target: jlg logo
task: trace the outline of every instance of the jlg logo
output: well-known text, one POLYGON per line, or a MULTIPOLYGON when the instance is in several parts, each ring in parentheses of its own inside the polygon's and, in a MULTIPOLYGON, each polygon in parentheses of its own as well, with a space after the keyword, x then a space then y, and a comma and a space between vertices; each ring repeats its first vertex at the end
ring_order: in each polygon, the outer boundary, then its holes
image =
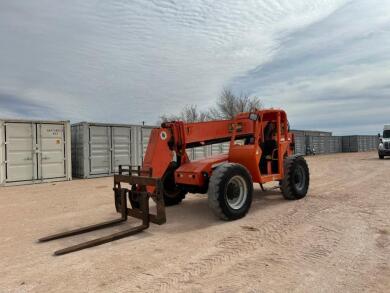
POLYGON ((167 138, 167 133, 165 131, 161 131, 163 132, 160 132, 160 137, 162 140, 166 140, 167 138))

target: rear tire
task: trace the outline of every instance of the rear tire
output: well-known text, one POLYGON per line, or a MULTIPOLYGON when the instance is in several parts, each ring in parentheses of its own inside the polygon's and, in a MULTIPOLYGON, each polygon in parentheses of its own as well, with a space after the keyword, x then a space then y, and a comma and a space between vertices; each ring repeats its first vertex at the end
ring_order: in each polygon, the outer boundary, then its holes
POLYGON ((309 186, 310 177, 309 170, 306 160, 301 156, 292 156, 286 158, 284 162, 284 177, 280 185, 282 193, 285 199, 290 200, 295 200, 304 198, 307 194, 309 186))
POLYGON ((209 206, 217 217, 224 220, 234 220, 239 219, 245 216, 250 208, 252 200, 253 184, 251 176, 246 168, 239 164, 227 163, 218 167, 214 170, 210 179, 208 191, 208 198, 209 206))

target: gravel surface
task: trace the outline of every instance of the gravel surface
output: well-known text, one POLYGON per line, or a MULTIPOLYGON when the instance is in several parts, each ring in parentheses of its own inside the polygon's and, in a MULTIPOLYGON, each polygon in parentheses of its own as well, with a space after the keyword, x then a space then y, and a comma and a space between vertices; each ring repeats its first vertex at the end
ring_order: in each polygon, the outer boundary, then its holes
POLYGON ((251 209, 244 219, 232 222, 224 222, 216 219, 208 207, 206 195, 190 195, 178 206, 167 208, 167 224, 160 226, 152 225, 148 230, 140 234, 97 247, 55 258, 52 254, 55 250, 132 226, 137 225, 138 221, 134 219, 120 226, 47 243, 36 243, 37 239, 52 233, 115 218, 112 190, 112 178, 105 178, 48 184, 0 188, 0 292, 156 292, 342 292, 390 292, 390 160, 379 160, 376 153, 353 153, 311 157, 307 158, 311 173, 311 184, 308 196, 301 201, 284 201, 279 191, 261 192, 257 184, 251 209))

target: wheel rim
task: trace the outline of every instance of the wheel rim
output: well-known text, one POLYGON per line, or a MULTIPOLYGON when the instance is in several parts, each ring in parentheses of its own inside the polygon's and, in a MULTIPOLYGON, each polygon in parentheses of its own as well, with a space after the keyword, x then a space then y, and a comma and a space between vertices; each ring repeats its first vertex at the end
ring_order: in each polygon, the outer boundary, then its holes
POLYGON ((301 191, 304 189, 306 182, 305 172, 303 167, 299 165, 298 165, 295 170, 293 176, 294 184, 297 191, 301 191))
POLYGON ((241 208, 244 204, 247 198, 247 188, 246 181, 242 177, 237 175, 237 176, 232 177, 229 181, 227 185, 226 192, 225 194, 227 202, 230 208, 237 210, 241 208))

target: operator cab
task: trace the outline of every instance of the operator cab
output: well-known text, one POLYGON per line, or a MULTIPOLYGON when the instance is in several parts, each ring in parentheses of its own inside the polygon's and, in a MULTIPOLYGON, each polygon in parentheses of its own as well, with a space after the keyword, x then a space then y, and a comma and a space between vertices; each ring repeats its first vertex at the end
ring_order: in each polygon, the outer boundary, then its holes
POLYGON ((229 152, 229 156, 232 161, 240 163, 248 167, 253 175, 254 180, 265 181, 274 178, 282 176, 284 158, 292 154, 292 136, 289 132, 289 125, 287 120, 287 116, 284 111, 271 109, 257 112, 258 113, 249 113, 249 120, 247 115, 242 114, 237 117, 237 125, 241 125, 242 131, 237 130, 232 138, 233 143, 229 152))
POLYGON ((259 167, 262 174, 274 174, 278 173, 278 145, 276 140, 277 132, 277 121, 268 121, 265 126, 263 132, 261 136, 264 140, 259 142, 260 146, 262 150, 262 154, 259 167))

